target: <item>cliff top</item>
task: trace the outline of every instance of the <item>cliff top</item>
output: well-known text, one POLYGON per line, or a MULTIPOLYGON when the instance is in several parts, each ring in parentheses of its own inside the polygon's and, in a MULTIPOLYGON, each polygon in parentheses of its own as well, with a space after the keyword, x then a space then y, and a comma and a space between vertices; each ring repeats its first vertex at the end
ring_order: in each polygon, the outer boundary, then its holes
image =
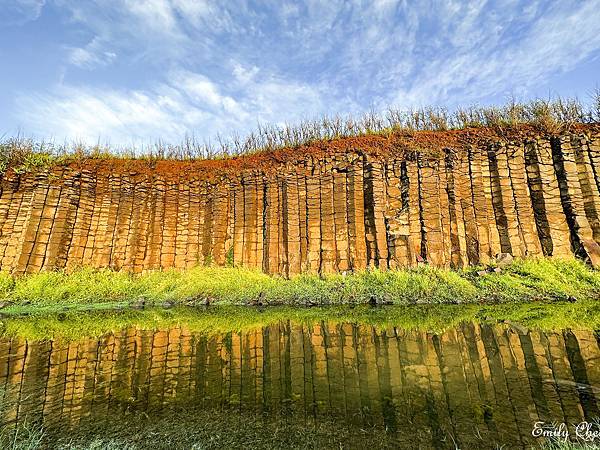
POLYGON ((359 119, 326 118, 303 122, 294 127, 262 127, 242 140, 236 137, 226 141, 219 140, 219 148, 189 138, 179 145, 156 144, 140 151, 120 150, 100 146, 90 147, 79 145, 57 147, 52 144, 17 138, 0 142, 0 173, 14 173, 37 172, 51 167, 98 172, 147 174, 151 173, 169 177, 193 172, 207 178, 254 169, 266 170, 287 163, 291 164, 309 159, 360 152, 378 156, 401 155, 417 151, 434 155, 446 148, 461 150, 471 146, 480 147, 500 142, 522 142, 542 136, 555 136, 564 132, 583 133, 600 130, 600 93, 598 91, 592 107, 586 109, 576 100, 534 100, 528 103, 510 103, 501 107, 474 107, 458 109, 451 113, 442 108, 428 108, 406 111, 388 110, 384 117, 369 113, 359 119))

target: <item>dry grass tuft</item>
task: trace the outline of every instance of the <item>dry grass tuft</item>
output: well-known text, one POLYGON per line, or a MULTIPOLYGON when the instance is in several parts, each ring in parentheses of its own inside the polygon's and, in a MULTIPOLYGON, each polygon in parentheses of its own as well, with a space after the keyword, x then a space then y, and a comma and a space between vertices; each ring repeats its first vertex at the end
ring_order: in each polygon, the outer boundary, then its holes
POLYGON ((391 135, 395 133, 411 133, 419 131, 441 131, 480 127, 486 127, 501 132, 523 125, 530 125, 549 133, 556 133, 579 123, 600 123, 600 87, 591 94, 592 101, 586 106, 577 99, 564 99, 560 97, 520 102, 513 98, 502 106, 472 106, 451 111, 441 107, 430 107, 406 110, 390 108, 381 115, 371 110, 359 118, 335 116, 303 121, 295 125, 259 125, 256 130, 243 138, 234 132, 229 139, 218 135, 214 141, 208 140, 202 141, 193 136, 188 136, 179 144, 172 144, 160 141, 140 148, 113 148, 101 145, 87 146, 81 143, 59 145, 52 142, 39 142, 21 137, 9 138, 0 141, 0 174, 10 167, 18 167, 25 171, 47 164, 49 160, 56 162, 61 160, 111 158, 145 159, 151 161, 168 159, 173 160, 187 160, 227 158, 286 148, 295 148, 328 140, 368 135, 391 135))

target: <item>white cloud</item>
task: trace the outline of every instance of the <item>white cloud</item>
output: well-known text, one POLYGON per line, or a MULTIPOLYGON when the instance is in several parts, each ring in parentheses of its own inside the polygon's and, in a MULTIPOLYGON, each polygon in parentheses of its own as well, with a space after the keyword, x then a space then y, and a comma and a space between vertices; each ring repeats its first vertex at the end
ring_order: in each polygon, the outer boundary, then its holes
MULTIPOLYGON (((600 35, 597 31, 597 25, 600 21, 600 9, 591 2, 565 3, 546 8, 543 16, 539 17, 523 30, 517 39, 510 35, 511 28, 506 25, 523 19, 519 14, 520 9, 509 9, 499 15, 486 13, 485 8, 476 9, 471 7, 468 14, 461 10, 451 13, 447 11, 446 25, 453 45, 445 53, 441 52, 436 57, 425 61, 410 83, 399 86, 397 91, 382 99, 382 103, 391 103, 409 106, 435 103, 440 104, 463 104, 477 101, 496 95, 507 94, 515 89, 526 90, 536 86, 553 76, 570 70, 600 51, 600 35), (455 20, 454 15, 459 15, 465 20, 455 20), (455 39, 457 35, 466 38, 455 39)), ((534 13, 530 12, 529 20, 534 13)))
POLYGON ((92 143, 98 140, 127 142, 131 140, 145 140, 150 129, 154 128, 167 139, 172 138, 184 133, 185 125, 173 119, 173 110, 167 102, 159 97, 151 97, 147 93, 134 91, 125 93, 115 91, 69 88, 61 88, 53 95, 40 95, 29 97, 22 97, 23 107, 22 116, 27 123, 37 124, 33 132, 47 137, 51 136, 61 140, 65 139, 80 140, 92 143))
POLYGON ((186 131, 208 137, 237 131, 243 134, 259 122, 291 122, 325 113, 355 114, 373 107, 384 109, 387 105, 410 106, 480 102, 520 89, 524 93, 547 84, 557 75, 574 69, 600 55, 600 9, 595 1, 560 0, 497 0, 409 2, 405 0, 350 0, 264 1, 259 7, 244 0, 159 0, 111 2, 107 0, 52 0, 71 14, 69 24, 93 37, 86 46, 70 45, 66 63, 89 69, 110 65, 117 58, 128 62, 126 75, 112 74, 110 87, 74 82, 67 70, 65 85, 20 97, 33 100, 19 112, 23 127, 44 135, 103 137, 121 141, 129 137, 179 140, 186 131), (99 115, 89 114, 86 108, 98 109, 99 115))
POLYGON ((250 81, 254 80, 257 74, 259 73, 260 69, 256 66, 247 67, 240 64, 234 61, 232 73, 237 83, 243 86, 248 84, 250 81))
POLYGON ((36 20, 40 16, 46 0, 0 0, 0 26, 5 25, 21 25, 27 22, 36 20))
POLYGON ((104 47, 98 38, 94 38, 89 44, 84 47, 72 48, 69 52, 69 62, 74 65, 83 68, 90 69, 103 66, 106 66, 112 63, 117 57, 116 53, 105 49, 104 47))
POLYGON ((285 119, 297 121, 314 114, 325 112, 325 94, 306 84, 286 82, 273 76, 266 76, 263 80, 255 82, 238 98, 229 95, 203 74, 180 70, 170 74, 167 81, 157 84, 149 90, 122 90, 59 86, 52 93, 31 95, 22 94, 18 100, 20 120, 31 125, 27 130, 41 137, 51 136, 59 140, 79 140, 90 143, 109 141, 114 144, 126 144, 132 141, 147 143, 159 139, 171 142, 181 141, 188 134, 210 138, 218 134, 230 135, 234 132, 246 133, 254 129, 257 123, 279 123, 285 119))
POLYGON ((143 1, 135 0, 126 0, 123 4, 123 8, 137 18, 148 28, 155 31, 172 31, 176 26, 176 19, 174 15, 172 7, 169 1, 163 0, 147 0, 143 1))

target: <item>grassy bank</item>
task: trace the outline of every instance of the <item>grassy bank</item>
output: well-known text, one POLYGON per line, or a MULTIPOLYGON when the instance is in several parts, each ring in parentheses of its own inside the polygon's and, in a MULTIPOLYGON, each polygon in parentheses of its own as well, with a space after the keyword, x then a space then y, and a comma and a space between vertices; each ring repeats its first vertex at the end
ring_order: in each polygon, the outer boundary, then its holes
POLYGON ((0 273, 0 299, 5 307, 2 312, 17 311, 25 306, 29 309, 66 305, 134 304, 159 305, 166 303, 192 305, 283 305, 304 306, 376 303, 405 305, 439 303, 493 303, 595 299, 600 298, 600 273, 575 260, 563 260, 537 259, 514 262, 497 273, 474 268, 462 271, 453 271, 425 266, 410 270, 386 271, 371 270, 345 276, 337 274, 320 277, 316 275, 302 275, 287 279, 267 275, 257 271, 228 267, 199 267, 182 271, 159 271, 136 275, 108 270, 81 269, 69 274, 61 272, 46 272, 15 278, 6 273, 0 273))

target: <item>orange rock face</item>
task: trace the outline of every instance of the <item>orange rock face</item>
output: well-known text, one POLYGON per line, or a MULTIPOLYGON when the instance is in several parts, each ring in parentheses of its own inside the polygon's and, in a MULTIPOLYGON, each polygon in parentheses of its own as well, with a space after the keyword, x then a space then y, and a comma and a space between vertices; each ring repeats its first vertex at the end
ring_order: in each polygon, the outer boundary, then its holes
POLYGON ((336 140, 315 145, 219 161, 81 160, 22 175, 9 169, 2 178, 0 201, 0 268, 17 274, 89 266, 136 272, 158 269, 183 268, 205 263, 241 265, 287 276, 301 272, 318 273, 347 272, 373 267, 385 270, 425 264, 455 268, 489 262, 502 252, 518 257, 539 256, 579 256, 600 267, 600 131, 596 125, 580 126, 572 131, 550 136, 530 131, 500 137, 487 131, 425 132, 400 139, 371 136, 336 140))

